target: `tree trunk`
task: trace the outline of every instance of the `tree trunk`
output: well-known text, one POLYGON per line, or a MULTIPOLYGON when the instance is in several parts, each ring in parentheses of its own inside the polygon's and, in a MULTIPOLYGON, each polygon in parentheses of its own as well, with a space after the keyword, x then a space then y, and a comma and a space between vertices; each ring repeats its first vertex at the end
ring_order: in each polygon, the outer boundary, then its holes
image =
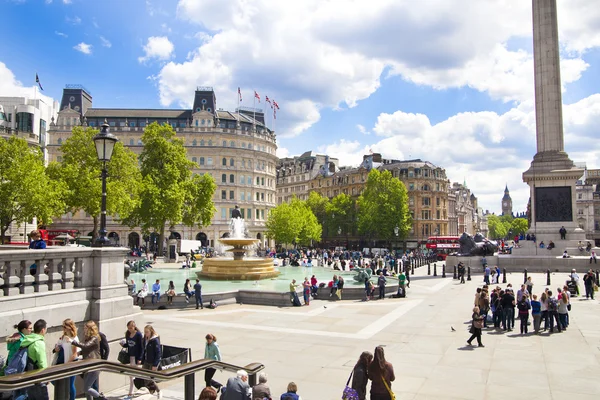
POLYGON ((8 226, 4 227, 5 226, 2 226, 0 236, 0 244, 5 244, 5 234, 8 229, 8 226))
POLYGON ((158 256, 161 257, 163 256, 163 252, 164 246, 163 247, 164 241, 164 233, 165 229, 164 228, 164 223, 160 230, 159 234, 158 245, 158 256))
POLYGON ((92 241, 94 241, 97 239, 98 235, 98 225, 99 223, 98 216, 95 215, 92 217, 93 221, 93 226, 92 237, 92 241))

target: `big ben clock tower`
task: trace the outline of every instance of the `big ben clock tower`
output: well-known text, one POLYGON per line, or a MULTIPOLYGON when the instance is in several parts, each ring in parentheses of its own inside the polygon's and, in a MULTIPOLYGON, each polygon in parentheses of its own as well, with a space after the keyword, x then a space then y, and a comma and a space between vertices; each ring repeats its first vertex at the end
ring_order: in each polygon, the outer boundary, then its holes
POLYGON ((502 215, 512 215, 512 200, 510 196, 508 188, 506 186, 504 191, 504 195, 502 199, 502 215))

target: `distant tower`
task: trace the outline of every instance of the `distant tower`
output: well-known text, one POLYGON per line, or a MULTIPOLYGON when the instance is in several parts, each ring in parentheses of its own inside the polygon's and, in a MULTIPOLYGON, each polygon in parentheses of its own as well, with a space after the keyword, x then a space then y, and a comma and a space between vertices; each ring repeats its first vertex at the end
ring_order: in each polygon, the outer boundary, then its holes
POLYGON ((512 200, 509 193, 508 187, 506 186, 504 191, 504 195, 502 199, 502 215, 512 215, 512 200))

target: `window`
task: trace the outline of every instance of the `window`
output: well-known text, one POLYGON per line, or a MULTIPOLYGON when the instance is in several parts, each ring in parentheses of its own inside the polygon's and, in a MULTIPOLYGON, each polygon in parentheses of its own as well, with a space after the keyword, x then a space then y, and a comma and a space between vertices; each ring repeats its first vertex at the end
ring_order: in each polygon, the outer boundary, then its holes
POLYGON ((235 142, 234 141, 230 141, 230 147, 236 147, 235 142))
POLYGON ((244 185, 245 183, 245 178, 242 174, 240 177, 240 185, 244 185))
POLYGON ((205 159, 204 157, 200 157, 199 162, 200 165, 205 165, 205 159))
POLYGON ((425 206, 430 206, 431 204, 431 199, 428 197, 423 197, 422 200, 422 205, 425 206))
POLYGON ((62 162, 62 156, 57 156, 57 160, 58 162, 62 162))
POLYGON ((414 190, 414 183, 409 183, 409 189, 410 191, 414 190))
POLYGON ((201 139, 200 142, 200 146, 203 147, 205 146, 205 142, 204 139, 201 139))
POLYGON ((260 210, 257 209, 256 212, 256 218, 257 220, 260 219, 260 210))
POLYGON ((213 164, 213 162, 212 157, 208 157, 206 161, 206 163, 208 166, 212 166, 213 164))
POLYGON ((578 195, 578 199, 581 200, 582 198, 582 193, 579 193, 578 195))
POLYGON ((252 161, 250 160, 248 160, 248 167, 251 168, 252 168, 252 161))
POLYGON ((131 146, 135 145, 134 144, 134 139, 130 139, 129 144, 131 146))
POLYGON ((259 211, 261 211, 261 219, 264 220, 265 215, 264 214, 264 209, 259 211))
POLYGON ((244 167, 245 169, 246 164, 245 159, 242 159, 242 167, 244 167))
POLYGON ((230 167, 234 167, 235 165, 235 161, 232 157, 230 160, 230 167))
POLYGON ((252 178, 253 177, 249 176, 247 178, 247 185, 252 185, 252 178))
POLYGON ((265 179, 263 176, 261 179, 261 185, 264 186, 265 184, 265 179))
POLYGON ((429 191, 430 189, 429 185, 428 184, 424 184, 422 190, 425 191, 429 191))
POLYGON ((422 219, 427 220, 431 219, 430 218, 430 211, 428 210, 422 210, 422 219))
POLYGON ((147 123, 142 121, 143 122, 139 122, 139 127, 145 127, 147 123))
POLYGON ((235 178, 234 174, 230 174, 229 179, 230 177, 230 183, 233 183, 231 184, 235 183, 235 178))
POLYGON ((195 138, 192 142, 192 146, 197 146, 197 142, 195 138))
POLYGON ((248 143, 248 149, 252 150, 250 149, 252 149, 252 144, 250 143, 248 143))
POLYGON ((227 209, 225 208, 221 208, 221 219, 227 219, 227 209))
POLYGON ((221 178, 222 183, 226 183, 227 181, 227 176, 226 174, 222 174, 222 180, 221 178))
POLYGON ((210 138, 208 141, 208 146, 210 146, 208 147, 213 146, 212 140, 210 138))
POLYGON ((201 102, 202 104, 206 104, 207 102, 207 100, 206 99, 202 99, 201 102))
POLYGON ((116 122, 114 121, 110 121, 109 124, 109 126, 114 127, 116 126, 116 122))
POLYGON ((141 139, 138 139, 137 145, 141 146, 142 144, 142 143, 141 139))
POLYGON ((264 193, 261 193, 261 201, 264 201, 265 199, 264 193))
POLYGON ((223 147, 227 147, 227 141, 223 140, 225 141, 222 141, 222 145, 223 147))
POLYGON ((62 138, 59 138, 57 142, 58 145, 62 145, 62 138))
POLYGON ((251 193, 249 190, 246 195, 247 200, 250 201, 252 200, 251 193))
POLYGON ((252 218, 252 209, 250 208, 248 208, 246 213, 247 217, 247 219, 251 220, 252 218))
POLYGON ((212 110, 209 106, 207 109, 207 112, 212 112, 212 110))
POLYGON ((246 192, 242 191, 240 193, 240 201, 245 201, 245 193, 246 192))
POLYGON ((222 200, 226 200, 227 198, 227 192, 226 190, 222 190, 221 193, 221 198, 222 200))
POLYGON ((196 112, 200 112, 201 110, 201 108, 196 108, 196 112))
POLYGON ((206 120, 204 119, 201 120, 201 125, 204 126, 206 122, 206 120))
POLYGON ((192 162, 197 163, 197 158, 196 157, 192 157, 192 162))
POLYGON ((260 185, 260 178, 258 177, 256 177, 256 184, 257 186, 260 185))
POLYGON ((246 143, 244 142, 242 142, 242 148, 246 149, 244 148, 246 148, 246 143))
POLYGON ((441 216, 441 214, 440 210, 436 210, 436 219, 437 219, 439 220, 441 216))
POLYGON ((134 122, 130 122, 129 125, 131 127, 135 127, 136 125, 136 123, 134 122))
POLYGON ((235 200, 235 192, 234 190, 230 190, 230 197, 229 195, 230 200, 235 200))
POLYGON ((227 166, 227 160, 226 158, 222 158, 222 164, 223 166, 227 166))
POLYGON ((440 204, 440 198, 438 197, 436 197, 436 206, 438 206, 439 208, 440 204))
POLYGON ((260 199, 260 195, 257 191, 256 196, 256 201, 259 201, 260 199))

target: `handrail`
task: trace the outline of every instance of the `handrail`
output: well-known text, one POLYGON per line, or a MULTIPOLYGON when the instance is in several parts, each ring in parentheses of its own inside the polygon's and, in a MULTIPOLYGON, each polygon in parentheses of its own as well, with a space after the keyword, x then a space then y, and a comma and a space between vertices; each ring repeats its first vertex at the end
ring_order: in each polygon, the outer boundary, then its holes
POLYGON ((158 381, 164 381, 184 377, 204 369, 212 367, 233 372, 243 369, 247 371, 249 375, 253 376, 266 367, 260 363, 252 363, 243 367, 214 360, 203 359, 190 362, 170 369, 155 371, 138 368, 127 364, 122 364, 106 360, 90 359, 70 363, 57 365, 43 369, 0 377, 0 391, 12 391, 25 388, 37 384, 66 378, 72 376, 94 371, 102 371, 158 381))

